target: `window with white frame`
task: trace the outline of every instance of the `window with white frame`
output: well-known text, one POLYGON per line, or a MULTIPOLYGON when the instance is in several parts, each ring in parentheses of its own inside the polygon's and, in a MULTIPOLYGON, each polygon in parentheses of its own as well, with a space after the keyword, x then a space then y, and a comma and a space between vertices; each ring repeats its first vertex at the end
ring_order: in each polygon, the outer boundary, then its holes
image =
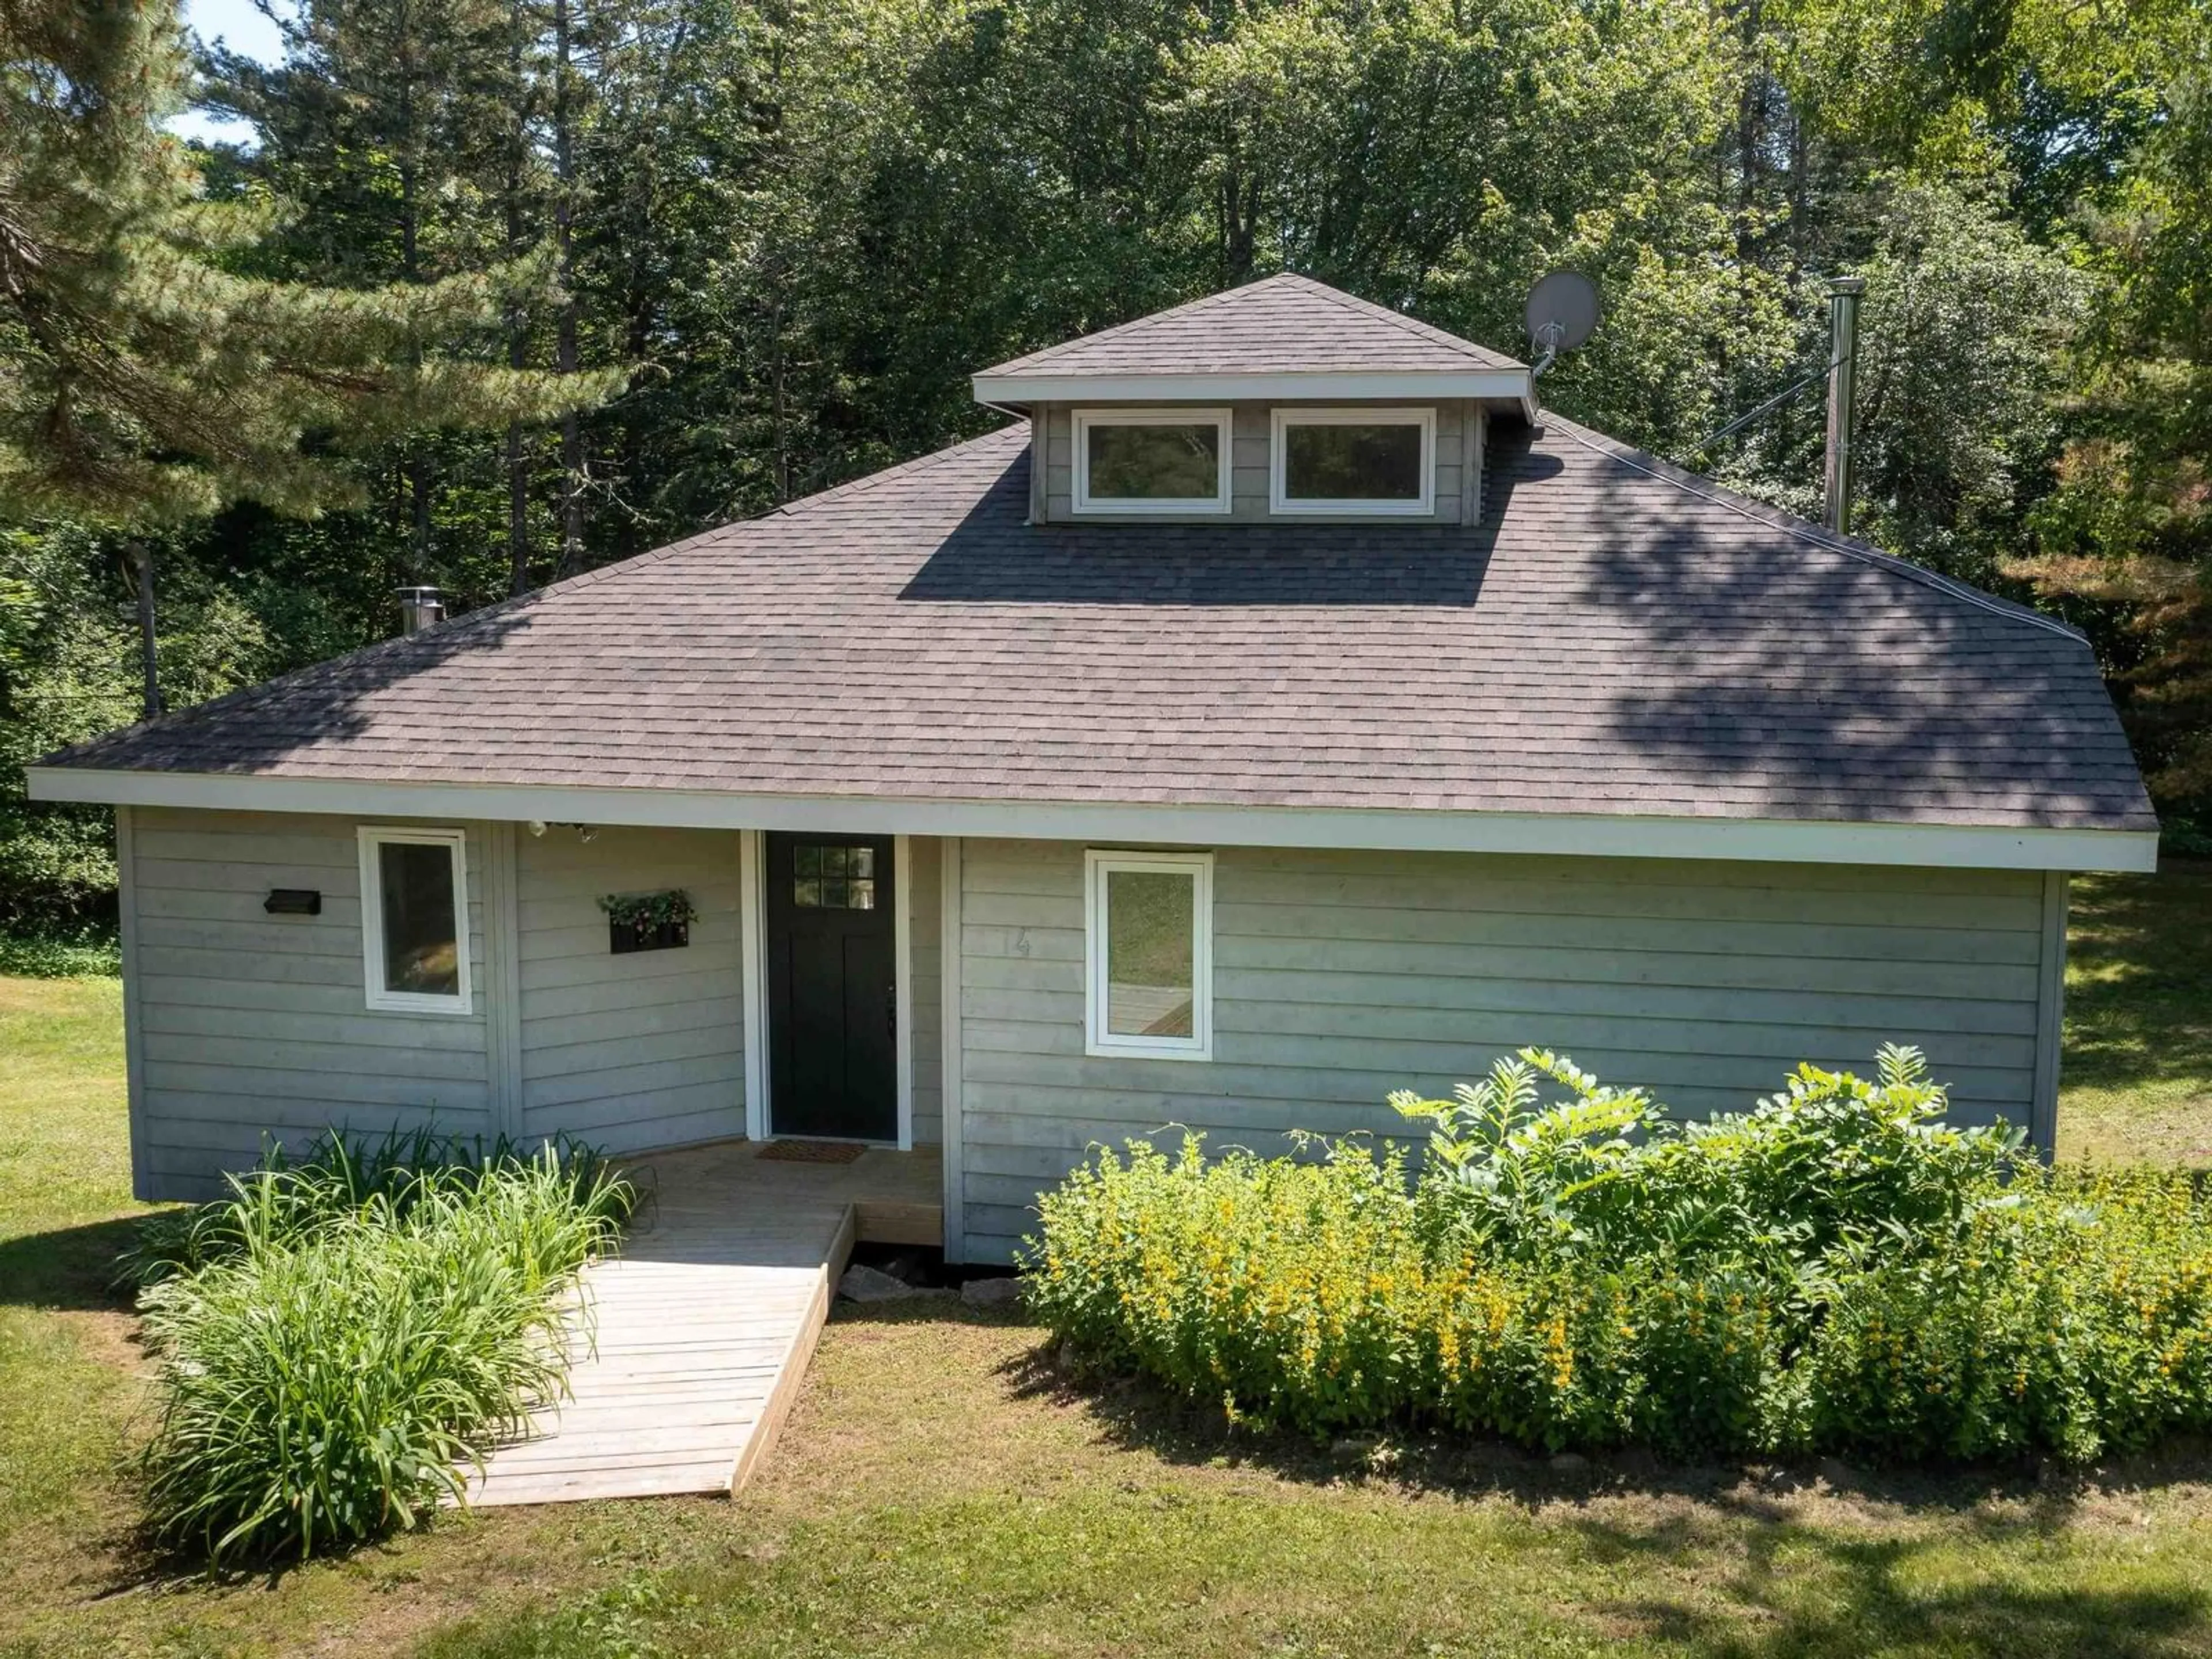
POLYGON ((1073 416, 1074 512, 1087 514, 1226 514, 1231 510, 1231 416, 1224 408, 1143 410, 1076 410, 1073 416))
POLYGON ((468 951, 465 832, 459 830, 366 827, 359 829, 362 933, 368 1007, 383 1011, 466 1014, 472 1006, 468 951))
POLYGON ((1279 514, 1426 515, 1434 511, 1435 411, 1431 408, 1307 409, 1279 406, 1273 413, 1271 457, 1271 511, 1279 514))
POLYGON ((1212 893, 1213 856, 1211 853, 1129 853, 1092 850, 1086 853, 1086 924, 1087 1051, 1091 1054, 1207 1060, 1212 1046, 1212 893))

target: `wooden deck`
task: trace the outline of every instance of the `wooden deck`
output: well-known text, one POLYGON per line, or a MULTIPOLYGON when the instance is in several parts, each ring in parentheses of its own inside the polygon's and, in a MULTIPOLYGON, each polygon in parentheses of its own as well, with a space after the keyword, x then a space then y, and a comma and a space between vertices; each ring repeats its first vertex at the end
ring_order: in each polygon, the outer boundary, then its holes
POLYGON ((933 1245, 942 1242, 940 1167, 935 1148, 902 1153, 872 1148, 845 1165, 758 1159, 762 1143, 732 1142, 635 1160, 630 1166, 655 1197, 619 1255, 592 1264, 579 1279, 579 1315, 571 1322, 570 1397, 534 1419, 528 1435, 496 1449, 469 1483, 472 1504, 509 1504, 682 1493, 736 1492, 773 1446, 815 1346, 839 1277, 855 1240, 933 1245))

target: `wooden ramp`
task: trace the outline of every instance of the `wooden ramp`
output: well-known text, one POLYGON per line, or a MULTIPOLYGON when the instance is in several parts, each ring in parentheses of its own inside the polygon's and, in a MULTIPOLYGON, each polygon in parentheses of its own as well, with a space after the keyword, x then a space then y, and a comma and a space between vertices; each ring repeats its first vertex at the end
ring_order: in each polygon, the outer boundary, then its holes
POLYGON ((577 1313, 571 1322, 570 1397, 534 1418, 527 1435, 496 1448, 468 1483, 471 1504, 509 1504, 738 1490, 773 1445, 811 1357, 855 1237, 923 1244, 942 1238, 937 1161, 931 1152, 899 1153, 872 1148, 851 1164, 809 1164, 758 1160, 759 1144, 738 1142, 663 1156, 637 1168, 656 1196, 644 1223, 627 1237, 621 1255, 591 1264, 579 1279, 577 1313))

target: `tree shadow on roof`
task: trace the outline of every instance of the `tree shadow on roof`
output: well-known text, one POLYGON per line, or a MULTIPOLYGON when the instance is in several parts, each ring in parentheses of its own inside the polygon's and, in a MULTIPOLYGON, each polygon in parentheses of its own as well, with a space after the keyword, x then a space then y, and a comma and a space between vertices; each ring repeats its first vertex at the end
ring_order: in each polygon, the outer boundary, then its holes
POLYGON ((2142 800, 2141 787, 2089 651, 2077 640, 1711 501, 1595 454, 1571 467, 1588 546, 1570 608, 1603 622, 1613 647, 1634 659, 1605 715, 1611 739, 1662 762, 1678 778, 1712 787, 1716 806, 1768 816, 2115 826, 2142 800))
POLYGON ((1510 489, 1503 486, 1484 526, 1429 526, 1386 519, 1323 524, 1290 521, 1027 524, 1030 463, 1026 448, 1014 459, 898 593, 902 602, 1155 606, 1192 608, 1395 606, 1468 610, 1479 602, 1495 553, 1494 513, 1510 489))

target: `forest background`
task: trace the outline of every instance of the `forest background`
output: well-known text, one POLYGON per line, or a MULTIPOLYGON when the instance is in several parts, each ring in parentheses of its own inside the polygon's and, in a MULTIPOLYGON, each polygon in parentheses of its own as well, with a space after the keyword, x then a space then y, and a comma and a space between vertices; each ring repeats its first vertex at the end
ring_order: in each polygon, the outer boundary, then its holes
POLYGON ((22 763, 141 715, 141 601, 150 601, 161 698, 181 707, 392 633, 398 585, 434 583, 461 611, 758 512, 998 424, 968 396, 969 370, 1276 270, 1298 270, 1522 356, 1521 299, 1547 270, 1583 270, 1606 296, 1601 330, 1543 382, 1560 411, 1783 506, 1818 516, 1827 277, 1864 276, 1855 530, 1888 550, 2061 615, 2094 641, 2177 851, 2209 850, 2212 782, 2212 7, 2189 0, 311 0, 268 7, 277 47, 259 59, 197 41, 161 0, 0 0, 0 927, 64 933, 106 927, 115 880, 105 814, 25 802, 22 763), (84 338, 51 334, 53 276, 73 250, 84 338), (1815 386, 1724 441, 1711 432, 1808 375, 1815 386), (71 426, 89 385, 115 406, 71 426))

